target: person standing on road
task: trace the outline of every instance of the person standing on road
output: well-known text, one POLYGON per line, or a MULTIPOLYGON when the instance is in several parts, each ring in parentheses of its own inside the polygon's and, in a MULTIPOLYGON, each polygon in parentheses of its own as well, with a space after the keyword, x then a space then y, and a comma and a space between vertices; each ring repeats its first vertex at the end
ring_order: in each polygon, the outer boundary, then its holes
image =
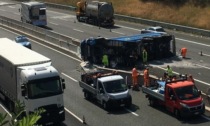
POLYGON ((146 65, 147 63, 148 58, 147 55, 148 57, 146 49, 143 49, 142 56, 143 60, 143 64, 146 65))
POLYGON ((149 87, 149 67, 147 67, 144 71, 144 85, 145 87, 149 87))
POLYGON ((102 58, 102 62, 105 67, 108 67, 109 65, 108 57, 105 53, 102 58))
POLYGON ((132 87, 133 91, 135 89, 137 89, 138 85, 138 77, 139 73, 136 68, 135 66, 132 70, 132 83, 133 89, 132 87))
POLYGON ((167 68, 166 72, 168 77, 171 78, 173 77, 173 73, 172 68, 168 65, 167 64, 167 68))

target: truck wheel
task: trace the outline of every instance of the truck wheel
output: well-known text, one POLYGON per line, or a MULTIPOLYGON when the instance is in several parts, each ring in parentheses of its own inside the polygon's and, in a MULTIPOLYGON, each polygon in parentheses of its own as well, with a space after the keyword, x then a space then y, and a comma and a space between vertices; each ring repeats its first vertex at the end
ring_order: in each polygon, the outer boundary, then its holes
POLYGON ((149 105, 153 107, 155 106, 155 101, 153 99, 149 99, 149 105))
POLYGON ((180 112, 178 109, 175 109, 174 112, 175 117, 178 119, 182 118, 181 117, 180 112))
POLYGON ((88 92, 84 92, 84 95, 85 99, 89 100, 90 98, 89 93, 88 92))
POLYGON ((103 103, 103 107, 105 110, 109 110, 110 108, 110 107, 108 103, 104 101, 103 103))

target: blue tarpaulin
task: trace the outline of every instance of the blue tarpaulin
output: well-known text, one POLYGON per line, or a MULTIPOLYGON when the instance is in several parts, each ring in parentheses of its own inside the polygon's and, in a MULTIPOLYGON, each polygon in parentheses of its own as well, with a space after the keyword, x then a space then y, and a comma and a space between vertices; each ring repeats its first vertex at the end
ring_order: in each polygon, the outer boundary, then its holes
POLYGON ((150 37, 159 37, 162 35, 159 33, 146 33, 144 34, 139 34, 130 36, 126 36, 113 38, 107 39, 109 40, 123 42, 138 42, 142 40, 143 38, 150 37))

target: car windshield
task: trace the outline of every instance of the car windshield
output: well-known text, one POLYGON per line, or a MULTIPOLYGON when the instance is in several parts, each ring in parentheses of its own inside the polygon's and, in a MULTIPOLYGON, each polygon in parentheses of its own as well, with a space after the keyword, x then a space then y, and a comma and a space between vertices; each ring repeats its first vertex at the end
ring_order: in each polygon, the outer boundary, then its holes
POLYGON ((28 42, 28 39, 26 38, 22 38, 20 39, 16 39, 16 42, 20 43, 23 42, 28 42))
POLYGON ((122 80, 117 80, 105 82, 103 83, 104 85, 104 87, 107 93, 113 93, 122 92, 127 90, 127 85, 125 84, 125 80, 121 79, 122 80))
POLYGON ((176 87, 175 92, 177 96, 180 100, 188 100, 198 98, 200 95, 196 87, 194 86, 186 86, 184 87, 177 88, 176 87))
POLYGON ((50 78, 41 79, 37 80, 29 81, 28 86, 28 90, 29 98, 33 99, 45 97, 56 95, 62 93, 61 83, 59 77, 52 77, 50 78))

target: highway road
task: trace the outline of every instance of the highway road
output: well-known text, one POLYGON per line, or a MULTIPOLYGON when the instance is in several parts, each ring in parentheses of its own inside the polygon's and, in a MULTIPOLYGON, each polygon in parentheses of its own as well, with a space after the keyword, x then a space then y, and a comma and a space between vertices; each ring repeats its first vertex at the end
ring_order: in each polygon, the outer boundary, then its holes
MULTIPOLYGON (((161 108, 153 108, 148 106, 148 102, 140 90, 140 92, 131 91, 133 99, 133 105, 131 109, 125 109, 123 108, 119 110, 108 112, 104 110, 97 104, 85 100, 82 93, 81 89, 78 84, 79 77, 80 75, 78 67, 79 62, 74 60, 67 56, 56 51, 50 49, 34 42, 32 44, 33 51, 34 50, 41 53, 51 58, 54 66, 58 69, 66 81, 67 86, 64 97, 65 99, 65 105, 67 109, 66 113, 68 117, 64 123, 66 126, 75 125, 71 122, 79 122, 84 116, 88 125, 95 126, 103 126, 107 125, 112 126, 124 126, 131 125, 129 126, 150 125, 168 125, 168 124, 176 126, 179 125, 193 125, 191 124, 202 126, 209 125, 209 120, 206 116, 210 115, 203 116, 196 119, 191 119, 188 121, 180 121, 175 118, 170 114, 161 108), (69 110, 76 115, 80 119, 78 120, 68 113, 69 110), (173 120, 173 124, 171 123, 173 120)), ((210 80, 209 79, 209 71, 210 67, 209 60, 210 59, 209 54, 210 54, 209 47, 209 38, 191 35, 174 31, 167 30, 167 32, 175 35, 177 44, 177 50, 184 46, 188 48, 187 59, 183 60, 179 58, 151 62, 150 65, 154 66, 150 73, 159 76, 161 76, 166 65, 169 64, 172 66, 173 70, 179 73, 191 73, 196 80, 196 84, 200 90, 205 91, 207 87, 209 87, 210 80), (207 55, 202 56, 198 55, 200 51, 207 55)), ((139 33, 141 29, 147 27, 142 25, 124 22, 120 22, 116 21, 116 27, 111 29, 101 28, 100 29, 96 26, 94 26, 76 22, 75 16, 71 12, 67 13, 66 11, 57 10, 49 8, 48 15, 48 27, 52 29, 57 32, 74 37, 81 40, 87 38, 91 36, 94 37, 98 36, 109 37, 115 37, 119 36, 135 34, 139 33)), ((5 6, 0 6, 0 14, 15 19, 19 20, 20 16, 18 12, 19 4, 15 5, 5 6)), ((12 39, 17 35, 1 30, 1 37, 8 37, 12 39)))

